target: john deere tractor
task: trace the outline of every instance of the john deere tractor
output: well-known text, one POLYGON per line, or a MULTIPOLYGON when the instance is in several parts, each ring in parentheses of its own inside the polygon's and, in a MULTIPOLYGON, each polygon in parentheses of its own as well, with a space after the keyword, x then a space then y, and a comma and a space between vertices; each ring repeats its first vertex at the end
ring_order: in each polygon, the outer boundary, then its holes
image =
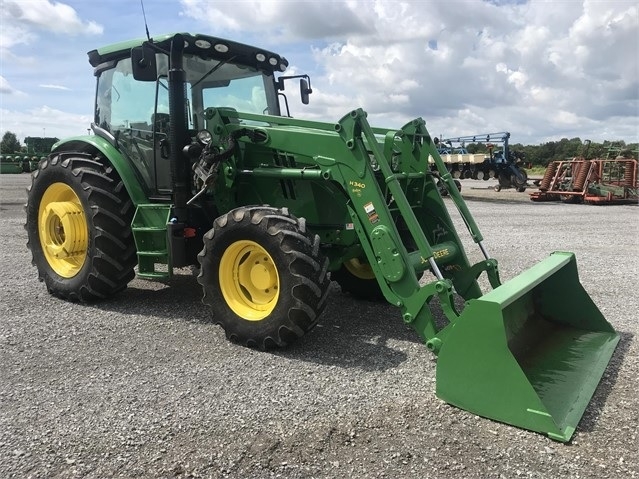
POLYGON ((270 51, 207 35, 173 34, 108 46, 87 53, 97 80, 92 134, 59 141, 34 173, 26 207, 28 242, 38 274, 50 293, 66 300, 88 302, 108 298, 123 290, 134 277, 169 282, 176 268, 198 266, 203 300, 231 340, 260 349, 285 346, 313 329, 329 299, 329 283, 334 280, 355 297, 384 299, 398 308, 401 321, 412 326, 438 359, 436 393, 443 400, 480 415, 543 433, 559 441, 569 441, 620 339, 579 283, 574 254, 560 251, 505 284, 501 284, 496 260, 492 258, 422 119, 415 119, 398 130, 371 127, 363 110, 354 108, 334 124, 290 118, 284 89, 293 78, 299 80, 302 103, 307 103, 311 89, 308 76, 285 76, 286 59, 270 51), (445 184, 451 202, 459 211, 484 260, 470 265, 437 184, 445 184), (436 323, 428 304, 438 297, 448 324, 436 323), (476 279, 485 273, 492 289, 484 295, 476 279), (463 310, 456 308, 455 294, 466 300, 463 310), (429 169, 429 154, 436 161, 436 172, 429 169))

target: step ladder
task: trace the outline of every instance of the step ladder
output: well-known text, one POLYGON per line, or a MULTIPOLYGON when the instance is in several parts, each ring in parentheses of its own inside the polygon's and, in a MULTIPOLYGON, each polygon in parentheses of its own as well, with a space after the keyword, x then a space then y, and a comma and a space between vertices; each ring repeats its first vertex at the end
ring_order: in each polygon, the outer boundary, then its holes
POLYGON ((172 267, 169 252, 168 224, 170 219, 171 206, 163 204, 139 204, 137 208, 132 223, 132 230, 137 250, 138 264, 138 277, 155 280, 169 280, 172 276, 172 267))

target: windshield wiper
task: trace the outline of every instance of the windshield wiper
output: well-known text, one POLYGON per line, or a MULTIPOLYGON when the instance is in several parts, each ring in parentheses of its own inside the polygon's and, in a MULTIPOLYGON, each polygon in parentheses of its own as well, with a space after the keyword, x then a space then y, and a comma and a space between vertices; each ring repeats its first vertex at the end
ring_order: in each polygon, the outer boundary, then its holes
POLYGON ((193 88, 205 79, 224 65, 233 60, 236 56, 235 55, 225 60, 220 61, 219 63, 215 65, 197 81, 191 85, 191 89, 193 88))

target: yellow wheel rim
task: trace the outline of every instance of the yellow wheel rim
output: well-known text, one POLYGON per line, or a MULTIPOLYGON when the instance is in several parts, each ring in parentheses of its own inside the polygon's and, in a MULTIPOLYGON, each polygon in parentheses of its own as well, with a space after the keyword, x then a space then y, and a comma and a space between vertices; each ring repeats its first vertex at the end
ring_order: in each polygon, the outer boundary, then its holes
POLYGON ((47 188, 41 200, 38 215, 38 223, 40 243, 46 260, 55 273, 64 278, 70 278, 78 274, 86 259, 88 244, 88 227, 85 214, 79 199, 73 190, 67 185, 63 183, 54 183, 47 188))
POLYGON ((360 279, 369 280, 375 279, 375 274, 369 263, 361 261, 359 258, 354 258, 343 263, 346 269, 354 276, 360 279))
POLYGON ((219 268, 219 281, 222 293, 227 304, 238 316, 250 321, 260 321, 270 315, 275 308, 279 297, 280 282, 276 266, 272 258, 265 249, 255 242, 247 240, 242 240, 231 244, 222 255, 219 268))

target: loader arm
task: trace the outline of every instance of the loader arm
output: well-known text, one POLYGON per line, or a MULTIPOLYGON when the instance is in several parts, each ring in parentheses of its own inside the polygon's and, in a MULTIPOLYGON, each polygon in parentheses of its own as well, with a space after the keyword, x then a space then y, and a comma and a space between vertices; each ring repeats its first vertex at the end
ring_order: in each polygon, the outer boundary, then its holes
MULTIPOLYGON (((488 258, 471 266, 436 184, 437 175, 445 181, 471 235, 485 253, 478 228, 436 150, 422 119, 413 120, 399 130, 373 129, 368 122, 364 110, 353 110, 335 124, 269 117, 221 109, 209 109, 206 114, 209 121, 207 128, 220 139, 245 128, 248 122, 263 123, 254 130, 261 131, 264 145, 272 149, 301 158, 311 152, 323 152, 307 159, 309 165, 297 164, 298 168, 269 167, 264 161, 248 170, 245 161, 231 160, 225 167, 227 175, 220 175, 220 189, 238 191, 237 178, 244 176, 255 178, 288 178, 298 182, 327 182, 339 184, 335 194, 344 195, 348 217, 358 238, 358 248, 343 253, 347 255, 358 249, 365 254, 384 296, 389 303, 400 308, 402 318, 416 330, 424 342, 436 353, 439 349, 435 321, 428 306, 435 296, 439 298, 448 321, 453 322, 458 316, 452 295, 456 292, 466 300, 480 297, 482 293, 475 279, 486 270, 493 287, 498 286, 497 261, 488 258), (432 173, 428 165, 428 155, 434 155, 440 174, 432 173), (420 282, 423 273, 429 271, 434 274, 436 281, 420 282), (397 229, 398 222, 404 226, 402 233, 397 229)), ((230 209, 228 196, 220 199, 220 210, 230 209)))
POLYGON ((403 321, 416 330, 430 351, 437 355, 437 397, 479 415, 543 433, 556 440, 569 441, 620 339, 579 283, 574 253, 558 252, 508 282, 501 285, 496 260, 489 256, 481 235, 463 199, 441 159, 422 120, 416 119, 397 131, 371 128, 362 109, 352 111, 335 124, 304 121, 209 109, 207 128, 219 138, 234 134, 243 136, 235 154, 220 167, 218 191, 227 191, 218 205, 232 207, 234 201, 257 203, 272 201, 309 215, 308 226, 317 230, 333 266, 351 258, 365 257, 386 300, 400 309, 403 321), (471 266, 435 180, 440 179, 444 183, 471 236, 485 258, 471 266), (437 296, 448 324, 436 321, 429 305, 437 296), (483 295, 476 278, 485 272, 493 289, 483 295), (455 292, 467 300, 462 311, 457 310, 454 300, 455 292), (430 271, 436 279, 426 283, 421 275, 430 271), (428 157, 433 157, 437 171, 429 172, 428 157))
MULTIPOLYGON (((496 277, 496 261, 486 261, 471 267, 428 165, 427 156, 432 153, 430 136, 422 119, 415 119, 397 132, 387 131, 384 137, 384 145, 379 144, 363 110, 356 110, 340 119, 338 133, 356 159, 355 164, 368 166, 353 172, 350 163, 340 163, 342 181, 349 194, 352 207, 352 216, 369 261, 389 302, 400 307, 404 321, 412 326, 433 351, 437 353, 439 342, 433 316, 427 304, 437 295, 449 322, 455 321, 458 316, 453 300, 454 290, 467 299, 481 297, 481 291, 475 279, 485 269, 490 270, 490 276, 496 277), (410 236, 402 238, 396 227, 390 209, 392 204, 407 227, 410 236), (419 280, 422 273, 431 270, 437 280, 422 285, 419 280), (376 181, 370 163, 370 154, 381 172, 382 182, 376 181), (393 170, 390 157, 390 148, 395 149, 401 163, 393 170), (416 189, 421 190, 412 203, 406 196, 416 189), (390 193, 391 203, 385 204, 384 188, 390 193), (406 243, 416 245, 413 251, 407 252, 406 243), (427 238, 425 232, 430 232, 431 242, 427 238), (350 180, 354 173, 360 176, 350 180)), ((481 236, 463 200, 436 151, 434 151, 442 179, 450 182, 449 189, 474 240, 481 243, 481 236)))

